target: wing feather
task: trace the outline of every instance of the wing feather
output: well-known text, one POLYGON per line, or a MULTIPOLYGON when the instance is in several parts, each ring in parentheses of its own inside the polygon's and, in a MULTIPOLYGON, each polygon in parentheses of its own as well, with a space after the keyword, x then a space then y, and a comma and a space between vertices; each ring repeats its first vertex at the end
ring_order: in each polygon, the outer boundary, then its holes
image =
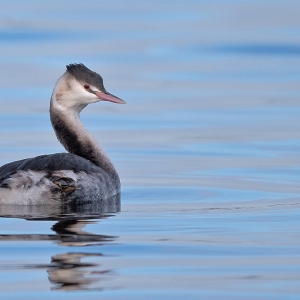
POLYGON ((90 173, 97 172, 98 167, 85 158, 78 156, 74 154, 66 153, 57 153, 55 154, 47 155, 43 155, 32 158, 25 159, 13 162, 3 165, 0 169, 0 184, 5 180, 15 173, 20 170, 25 171, 29 170, 36 171, 41 171, 50 172, 62 170, 71 170, 77 173, 82 171, 88 174, 90 173))

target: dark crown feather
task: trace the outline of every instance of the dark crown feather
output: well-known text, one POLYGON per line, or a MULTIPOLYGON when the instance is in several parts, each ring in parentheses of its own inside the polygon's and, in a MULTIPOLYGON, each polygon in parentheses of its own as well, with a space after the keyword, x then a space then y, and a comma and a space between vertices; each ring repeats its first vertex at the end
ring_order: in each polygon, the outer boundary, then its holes
POLYGON ((103 83, 103 78, 97 73, 87 68, 84 64, 80 63, 81 64, 70 64, 66 66, 67 72, 73 76, 76 80, 80 82, 89 84, 94 86, 98 88, 102 91, 106 91, 105 90, 103 83))

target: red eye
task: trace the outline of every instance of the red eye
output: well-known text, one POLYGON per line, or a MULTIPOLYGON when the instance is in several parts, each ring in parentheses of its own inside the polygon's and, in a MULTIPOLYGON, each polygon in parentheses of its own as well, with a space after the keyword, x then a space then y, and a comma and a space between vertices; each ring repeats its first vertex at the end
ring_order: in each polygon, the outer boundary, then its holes
POLYGON ((87 90, 91 87, 87 84, 84 84, 84 88, 87 90))

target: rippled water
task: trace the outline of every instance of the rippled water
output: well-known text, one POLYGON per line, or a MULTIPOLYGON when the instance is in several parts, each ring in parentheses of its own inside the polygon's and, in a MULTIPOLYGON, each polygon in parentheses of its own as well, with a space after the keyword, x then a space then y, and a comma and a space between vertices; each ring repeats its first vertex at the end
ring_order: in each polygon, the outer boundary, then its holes
POLYGON ((121 198, 87 206, 58 208, 0 206, 0 299, 17 299, 24 297, 35 299, 150 299, 298 299, 300 292, 300 235, 300 122, 300 40, 299 1, 125 1, 116 0, 107 2, 101 1, 17 1, 1 4, 0 33, 0 164, 27 157, 63 151, 53 134, 48 115, 49 99, 54 85, 68 63, 81 62, 102 75, 108 91, 126 100, 126 107, 103 102, 88 108, 82 113, 82 120, 107 151, 119 171, 122 183, 121 198))

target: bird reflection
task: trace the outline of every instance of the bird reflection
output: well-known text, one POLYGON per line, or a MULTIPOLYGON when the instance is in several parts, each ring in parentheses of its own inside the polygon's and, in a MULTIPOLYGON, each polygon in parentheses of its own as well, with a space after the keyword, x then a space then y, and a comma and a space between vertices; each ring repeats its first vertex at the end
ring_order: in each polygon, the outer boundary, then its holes
MULTIPOLYGON (((4 217, 21 218, 29 220, 41 221, 46 220, 56 220, 56 223, 50 228, 56 234, 28 234, 0 235, 0 240, 13 241, 38 241, 45 240, 54 241, 57 245, 67 247, 76 247, 97 246, 115 241, 117 237, 92 233, 83 229, 88 225, 93 224, 109 217, 114 216, 114 213, 120 211, 120 199, 114 199, 118 201, 109 209, 97 209, 93 206, 85 207, 64 207, 60 210, 57 208, 50 212, 48 207, 43 210, 42 207, 30 209, 35 211, 28 212, 29 207, 24 207, 25 211, 21 211, 21 207, 11 209, 7 206, 0 206, 0 216, 4 217)), ((89 251, 74 252, 70 251, 53 255, 49 264, 33 264, 19 266, 22 268, 37 269, 45 269, 48 274, 48 278, 52 285, 52 290, 87 290, 95 289, 100 290, 105 287, 102 283, 105 279, 109 279, 115 273, 111 270, 101 267, 101 259, 104 255, 97 250, 94 254, 89 247, 89 251)))
MULTIPOLYGON (((81 246, 100 245, 106 242, 113 241, 115 237, 111 236, 95 234, 84 231, 83 229, 86 225, 91 224, 95 224, 96 222, 89 220, 76 220, 63 220, 58 222, 53 225, 51 229, 57 233, 56 238, 57 236, 57 243, 61 246, 81 246)), ((106 216, 101 216, 101 219, 109 217, 110 215, 106 216)))
POLYGON ((77 252, 75 253, 66 253, 54 255, 51 259, 51 264, 47 268, 48 277, 49 281, 53 284, 52 290, 75 290, 98 289, 102 289, 98 287, 97 288, 97 284, 107 278, 108 276, 113 274, 112 270, 106 269, 101 268, 101 265, 96 263, 90 262, 83 262, 82 260, 88 258, 94 259, 98 256, 102 256, 102 253, 81 253, 77 252), (94 286, 92 289, 92 285, 94 286))

